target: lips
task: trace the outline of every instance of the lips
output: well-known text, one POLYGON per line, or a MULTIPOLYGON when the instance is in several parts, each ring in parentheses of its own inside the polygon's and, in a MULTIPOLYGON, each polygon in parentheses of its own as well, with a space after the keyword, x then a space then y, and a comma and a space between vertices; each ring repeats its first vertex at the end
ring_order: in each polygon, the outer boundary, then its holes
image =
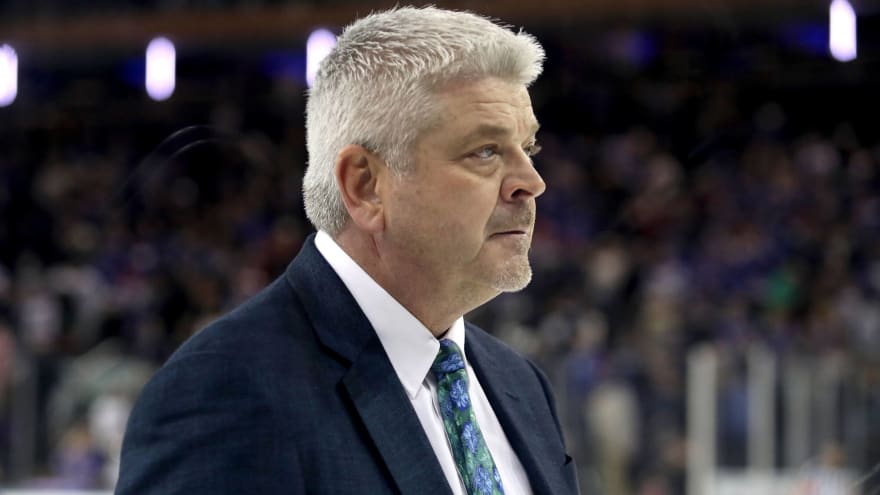
POLYGON ((518 228, 516 229, 512 229, 500 231, 493 233, 492 236, 515 235, 528 235, 528 229, 524 228, 520 229, 518 228))
POLYGON ((527 235, 531 232, 534 219, 534 212, 530 209, 523 209, 510 214, 501 214, 490 220, 487 231, 492 232, 491 236, 508 236, 527 235))

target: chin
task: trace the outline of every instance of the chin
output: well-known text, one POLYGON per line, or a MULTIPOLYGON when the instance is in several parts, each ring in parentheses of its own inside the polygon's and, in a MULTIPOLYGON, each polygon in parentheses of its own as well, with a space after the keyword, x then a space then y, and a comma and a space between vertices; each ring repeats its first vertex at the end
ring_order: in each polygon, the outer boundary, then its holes
POLYGON ((532 271, 527 259, 523 262, 509 263, 497 273, 491 285, 499 292, 515 292, 524 289, 530 282, 532 278, 532 271))

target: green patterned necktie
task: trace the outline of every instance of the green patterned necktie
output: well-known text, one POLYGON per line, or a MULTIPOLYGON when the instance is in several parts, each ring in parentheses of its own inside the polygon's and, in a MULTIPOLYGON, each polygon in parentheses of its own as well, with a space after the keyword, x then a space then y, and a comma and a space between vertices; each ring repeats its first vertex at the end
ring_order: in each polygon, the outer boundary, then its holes
POLYGON ((446 433, 450 443, 458 471, 464 482, 468 495, 504 495, 501 479, 475 418, 468 392, 468 379, 462 355, 457 345, 449 339, 442 339, 440 343, 440 350, 431 368, 432 372, 437 380, 439 403, 446 433))

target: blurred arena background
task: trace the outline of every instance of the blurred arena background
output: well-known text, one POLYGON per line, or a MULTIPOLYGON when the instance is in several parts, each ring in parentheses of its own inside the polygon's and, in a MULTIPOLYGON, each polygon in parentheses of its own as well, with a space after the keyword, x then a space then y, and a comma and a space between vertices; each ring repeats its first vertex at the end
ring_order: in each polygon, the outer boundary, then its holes
MULTIPOLYGON (((549 187, 540 202, 533 252, 535 282, 522 293, 504 295, 469 317, 540 363, 552 378, 584 493, 613 495, 796 494, 880 494, 880 4, 867 0, 835 0, 839 25, 830 24, 831 1, 821 0, 611 0, 473 1, 435 3, 492 15, 534 33, 547 48, 546 72, 531 91, 544 150, 535 160, 549 187), (848 11, 857 15, 857 53, 829 50, 831 33, 847 42, 848 11)), ((233 0, 8 0, 0 2, 0 358, 0 486, 12 494, 111 491, 116 475, 119 445, 130 405, 145 380, 183 340, 212 318, 247 298, 282 271, 311 229, 302 212, 300 182, 305 164, 303 116, 309 34, 320 27, 336 34, 352 19, 393 2, 233 0), (147 44, 160 35, 173 44, 174 77, 150 97, 145 89, 147 44), (173 132, 191 126, 200 126, 161 144, 173 132), (208 136, 205 146, 185 147, 208 136)))

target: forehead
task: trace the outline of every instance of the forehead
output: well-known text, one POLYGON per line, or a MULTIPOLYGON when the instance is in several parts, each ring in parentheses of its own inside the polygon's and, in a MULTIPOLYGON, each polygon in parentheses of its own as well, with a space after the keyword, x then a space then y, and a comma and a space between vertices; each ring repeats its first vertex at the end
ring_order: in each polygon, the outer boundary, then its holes
POLYGON ((534 133, 537 128, 537 121, 534 115, 529 94, 525 85, 494 78, 486 78, 474 81, 459 81, 445 86, 437 92, 439 107, 439 126, 466 129, 473 126, 484 126, 509 127, 513 133, 534 133))

